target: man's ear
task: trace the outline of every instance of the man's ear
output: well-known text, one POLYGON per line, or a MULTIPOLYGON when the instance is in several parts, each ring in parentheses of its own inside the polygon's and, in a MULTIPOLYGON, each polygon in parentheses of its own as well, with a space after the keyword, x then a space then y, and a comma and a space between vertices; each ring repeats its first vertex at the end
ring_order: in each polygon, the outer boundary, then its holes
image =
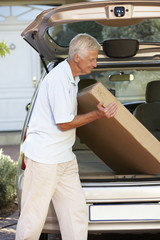
POLYGON ((77 63, 79 60, 79 55, 78 54, 74 54, 74 61, 77 63))

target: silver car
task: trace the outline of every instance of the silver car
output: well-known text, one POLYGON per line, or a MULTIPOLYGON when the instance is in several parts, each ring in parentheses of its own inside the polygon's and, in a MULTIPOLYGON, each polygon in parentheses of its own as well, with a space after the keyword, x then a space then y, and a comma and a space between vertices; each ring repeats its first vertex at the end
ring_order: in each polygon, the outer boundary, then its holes
MULTIPOLYGON (((96 38, 102 46, 97 61, 97 66, 91 74, 82 77, 79 88, 81 89, 97 81, 102 82, 130 112, 134 115, 138 106, 146 103, 145 94, 147 83, 160 80, 160 0, 149 0, 151 1, 137 0, 132 1, 128 0, 119 1, 117 0, 105 0, 107 1, 89 2, 65 5, 43 11, 22 33, 22 37, 38 52, 44 66, 44 73, 38 83, 33 96, 29 105, 27 114, 22 134, 21 143, 23 143, 38 91, 40 85, 45 75, 61 61, 67 57, 69 43, 72 38, 79 33, 85 32, 96 38)), ((115 171, 97 156, 82 140, 77 137, 76 142, 73 148, 78 160, 81 183, 86 197, 86 201, 88 208, 88 229, 90 233, 94 233, 111 232, 115 233, 120 232, 160 232, 160 174, 156 175, 133 171, 121 173, 115 171)), ((59 227, 53 205, 50 204, 45 224, 43 228, 43 234, 59 232, 59 227)), ((19 207, 20 208, 22 187, 24 175, 23 164, 23 153, 20 151, 17 179, 17 192, 19 207)), ((158 127, 155 136, 158 140, 158 127)))

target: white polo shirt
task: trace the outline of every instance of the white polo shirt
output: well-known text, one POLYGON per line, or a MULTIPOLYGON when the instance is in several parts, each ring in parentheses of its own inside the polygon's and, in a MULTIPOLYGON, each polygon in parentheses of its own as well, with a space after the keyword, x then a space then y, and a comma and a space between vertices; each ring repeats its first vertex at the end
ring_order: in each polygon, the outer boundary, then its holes
POLYGON ((75 157, 74 153, 72 151, 72 147, 75 141, 75 129, 68 130, 62 132, 59 128, 57 124, 59 123, 63 123, 72 121, 77 113, 77 97, 79 77, 73 78, 72 72, 67 60, 66 60, 57 65, 54 69, 50 71, 41 84, 39 91, 32 114, 27 132, 27 137, 25 141, 22 146, 22 152, 24 152, 25 156, 35 161, 42 163, 51 164, 55 164, 70 161, 75 157))

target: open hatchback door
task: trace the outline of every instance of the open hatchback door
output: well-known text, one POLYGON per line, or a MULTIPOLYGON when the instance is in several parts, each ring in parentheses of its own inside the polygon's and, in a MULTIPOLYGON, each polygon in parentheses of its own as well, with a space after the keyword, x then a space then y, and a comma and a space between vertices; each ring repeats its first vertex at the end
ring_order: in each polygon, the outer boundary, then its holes
MULTIPOLYGON (((131 32, 134 28, 135 24, 144 25, 150 24, 160 17, 160 1, 158 0, 147 1, 143 0, 127 1, 129 0, 117 1, 119 0, 113 1, 108 0, 100 2, 89 2, 66 5, 59 7, 43 11, 22 33, 23 38, 39 53, 39 55, 47 60, 52 61, 66 58, 68 51, 68 46, 70 41, 77 33, 84 32, 91 34, 94 37, 102 44, 106 40, 110 38, 101 32, 103 27, 103 33, 108 28, 116 31, 117 27, 122 29, 121 36, 118 38, 128 38, 128 32, 125 36, 124 32, 128 28, 131 32), (89 27, 82 27, 87 26, 89 27)), ((146 57, 143 62, 144 66, 151 64, 156 67, 159 62, 154 57, 160 53, 160 46, 153 38, 152 33, 148 33, 148 39, 137 39, 135 33, 135 37, 139 42, 139 46, 135 50, 134 54, 137 58, 144 56, 146 57)), ((99 54, 99 58, 105 65, 110 63, 107 63, 106 58, 112 57, 113 55, 103 51, 103 47, 99 54)), ((131 61, 134 65, 135 59, 130 58, 131 61)), ((123 59, 119 59, 119 65, 123 59)), ((117 56, 117 57, 121 58, 121 55, 117 56)), ((125 57, 125 52, 122 56, 125 57)))

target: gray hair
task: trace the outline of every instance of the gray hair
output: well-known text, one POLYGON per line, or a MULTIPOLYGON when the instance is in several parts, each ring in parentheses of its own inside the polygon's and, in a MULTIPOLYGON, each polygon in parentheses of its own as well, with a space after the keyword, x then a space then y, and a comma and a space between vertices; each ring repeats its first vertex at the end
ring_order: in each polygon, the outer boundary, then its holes
POLYGON ((68 59, 71 60, 73 60, 74 54, 78 54, 80 57, 84 57, 86 56, 88 51, 91 50, 95 50, 99 51, 101 46, 100 45, 97 41, 96 39, 89 35, 85 33, 81 34, 79 34, 74 37, 71 41, 69 45, 69 55, 68 59))

